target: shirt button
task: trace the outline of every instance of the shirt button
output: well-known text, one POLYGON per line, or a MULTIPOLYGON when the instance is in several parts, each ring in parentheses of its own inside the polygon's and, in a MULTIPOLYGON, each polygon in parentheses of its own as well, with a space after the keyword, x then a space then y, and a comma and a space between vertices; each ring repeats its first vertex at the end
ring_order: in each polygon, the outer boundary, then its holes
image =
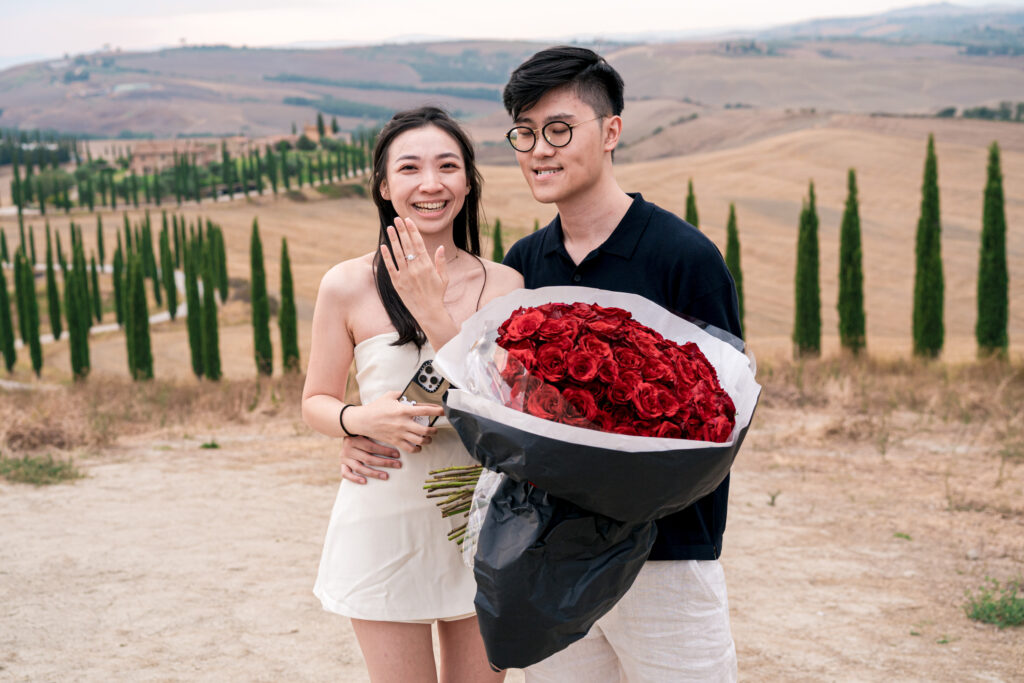
POLYGON ((578 282, 582 280, 581 276, 577 274, 573 276, 573 281, 578 282))

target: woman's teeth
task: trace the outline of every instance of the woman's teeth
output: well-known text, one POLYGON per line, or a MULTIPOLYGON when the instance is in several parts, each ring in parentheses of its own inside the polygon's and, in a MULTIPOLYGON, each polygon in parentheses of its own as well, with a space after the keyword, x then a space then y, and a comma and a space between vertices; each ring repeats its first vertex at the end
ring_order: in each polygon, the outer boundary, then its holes
POLYGON ((437 210, 441 209, 445 207, 447 203, 446 201, 438 201, 440 202, 418 203, 414 203, 413 205, 415 209, 426 211, 430 211, 437 210))

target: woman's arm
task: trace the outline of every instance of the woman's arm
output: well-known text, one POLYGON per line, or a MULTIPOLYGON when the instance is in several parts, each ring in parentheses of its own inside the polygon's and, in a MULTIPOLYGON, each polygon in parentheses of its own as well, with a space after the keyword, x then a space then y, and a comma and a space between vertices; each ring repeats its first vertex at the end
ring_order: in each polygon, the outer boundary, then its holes
MULTIPOLYGON (((354 344, 349 323, 351 316, 360 314, 360 309, 374 292, 364 287, 367 277, 361 269, 367 267, 359 259, 337 265, 324 276, 319 289, 313 318, 311 347, 302 399, 302 415, 307 425, 325 435, 335 437, 346 436, 339 418, 343 407, 346 383, 354 352, 354 344)), ((437 430, 417 423, 411 418, 418 415, 439 415, 444 412, 440 407, 427 405, 406 405, 398 402, 399 391, 392 391, 366 405, 354 405, 344 412, 344 424, 349 433, 362 435, 391 444, 404 450, 412 450, 437 430)))

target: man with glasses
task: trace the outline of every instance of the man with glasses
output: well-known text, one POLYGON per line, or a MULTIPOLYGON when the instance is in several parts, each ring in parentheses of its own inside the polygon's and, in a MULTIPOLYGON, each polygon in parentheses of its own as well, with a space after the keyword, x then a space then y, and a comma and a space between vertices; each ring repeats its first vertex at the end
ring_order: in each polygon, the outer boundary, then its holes
MULTIPOLYGON (((548 226, 514 243, 503 262, 522 273, 527 287, 578 285, 639 294, 677 313, 690 316, 740 336, 737 297, 732 279, 716 246, 694 227, 636 194, 625 194, 615 179, 611 156, 622 134, 623 80, 597 53, 579 47, 556 47, 536 53, 513 72, 502 99, 515 124, 506 136, 535 199, 556 205, 559 213, 548 226)), ((597 683, 608 681, 732 681, 737 677, 736 655, 730 629, 724 574, 718 560, 725 526, 729 478, 715 491, 685 510, 657 521, 658 536, 645 566, 628 592, 579 642, 526 670, 528 683, 579 681, 597 683)))

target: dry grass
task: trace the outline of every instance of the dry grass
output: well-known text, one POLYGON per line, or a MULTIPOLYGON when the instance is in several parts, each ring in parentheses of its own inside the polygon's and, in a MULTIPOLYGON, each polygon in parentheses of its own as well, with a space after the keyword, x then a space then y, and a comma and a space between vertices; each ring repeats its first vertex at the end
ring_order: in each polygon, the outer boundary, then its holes
POLYGON ((114 444, 119 437, 160 431, 167 428, 208 423, 244 425, 253 421, 298 412, 303 377, 292 374, 270 379, 227 380, 216 383, 156 380, 138 383, 110 377, 94 377, 83 383, 63 387, 56 392, 28 391, 0 392, 0 443, 11 451, 29 452, 47 448, 70 450, 81 448, 102 448, 114 444))

